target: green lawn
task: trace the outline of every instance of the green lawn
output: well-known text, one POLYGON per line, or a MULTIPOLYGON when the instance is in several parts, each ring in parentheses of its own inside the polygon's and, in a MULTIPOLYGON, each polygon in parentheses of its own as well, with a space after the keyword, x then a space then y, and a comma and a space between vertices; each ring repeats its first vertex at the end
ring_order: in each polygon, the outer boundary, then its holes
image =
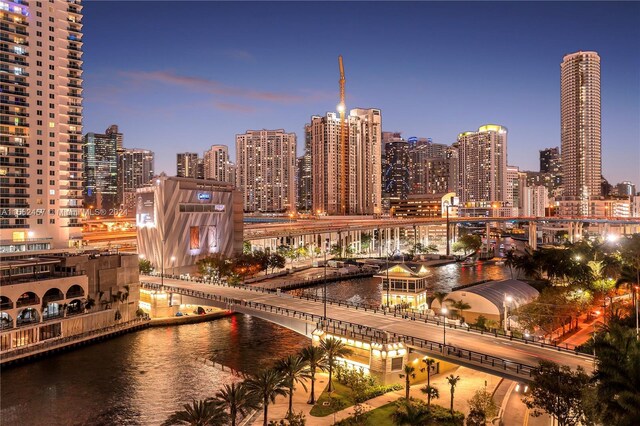
POLYGON ((366 426, 393 426, 392 415, 395 411, 396 407, 395 402, 391 402, 375 409, 370 411, 366 419, 366 426))
POLYGON ((310 411, 310 415, 317 417, 324 417, 346 408, 354 405, 355 403, 351 389, 333 380, 333 390, 331 398, 325 387, 325 389, 317 400, 315 404, 310 411), (324 405, 323 402, 329 402, 331 405, 324 405))

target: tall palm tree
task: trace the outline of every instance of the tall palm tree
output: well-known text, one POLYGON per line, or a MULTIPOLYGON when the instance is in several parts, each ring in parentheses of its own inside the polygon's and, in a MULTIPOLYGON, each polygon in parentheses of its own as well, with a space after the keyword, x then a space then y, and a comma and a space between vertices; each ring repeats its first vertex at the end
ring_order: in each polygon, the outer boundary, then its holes
POLYGON ((288 416, 292 414, 292 400, 296 382, 297 383, 301 384, 305 391, 307 390, 305 382, 303 380, 312 378, 311 377, 308 363, 299 355, 289 355, 289 356, 277 362, 276 369, 283 375, 285 383, 289 390, 288 392, 289 396, 288 416))
POLYGON ((463 311, 471 308, 470 304, 461 300, 457 300, 450 298, 445 299, 445 301, 449 303, 450 303, 451 307, 457 310, 462 320, 464 321, 463 312, 463 311))
POLYGON ((453 417, 453 405, 455 388, 460 380, 460 376, 455 376, 451 374, 446 378, 450 388, 451 397, 450 404, 450 412, 453 417))
POLYGON ((512 249, 505 253, 505 265, 509 268, 511 277, 511 279, 514 279, 513 270, 515 266, 516 261, 515 250, 513 247, 512 249))
POLYGON ((321 342, 321 347, 323 348, 327 362, 329 374, 329 380, 328 393, 332 392, 332 373, 338 357, 344 357, 351 354, 353 351, 347 347, 340 339, 332 338, 333 337, 325 339, 321 342))
POLYGON ((304 361, 308 363, 311 383, 310 398, 308 402, 310 404, 315 404, 315 375, 317 370, 325 371, 328 366, 325 357, 325 351, 319 346, 309 346, 302 349, 300 353, 304 361))
POLYGON ((268 405, 275 402, 276 396, 287 396, 288 393, 286 384, 282 373, 274 369, 266 369, 247 379, 244 383, 250 395, 254 398, 260 401, 263 405, 263 426, 268 426, 268 405))
POLYGON ((640 418, 640 343, 636 338, 634 330, 628 329, 611 321, 603 333, 598 333, 601 337, 595 341, 596 363, 596 370, 593 377, 596 382, 596 392, 602 418, 611 424, 634 426, 640 418))
POLYGON ((432 399, 438 399, 440 395, 439 394, 439 390, 435 387, 428 385, 426 385, 420 389, 422 393, 426 395, 427 397, 427 406, 430 410, 430 403, 432 399))
POLYGON ((401 378, 405 378, 405 398, 407 402, 409 402, 410 384, 410 379, 415 379, 416 375, 414 367, 408 364, 404 364, 403 371, 403 373, 399 374, 400 379, 401 378))
MULTIPOLYGON (((425 368, 427 372, 427 387, 429 388, 431 387, 430 382, 431 371, 433 367, 436 363, 435 359, 431 358, 423 358, 421 362, 425 364, 425 368)), ((427 401, 429 406, 430 405, 430 401, 431 397, 430 397, 429 393, 424 392, 422 393, 426 393, 428 401, 427 401)))
POLYGON ((190 404, 184 404, 184 410, 177 411, 170 416, 161 426, 189 425, 192 426, 217 426, 226 422, 226 414, 223 409, 219 404, 202 400, 194 401, 190 404))
POLYGON ((216 393, 214 401, 217 401, 220 405, 224 407, 229 411, 229 415, 231 422, 231 426, 235 426, 238 414, 245 416, 248 411, 256 406, 254 398, 251 397, 244 383, 232 383, 231 385, 225 384, 223 388, 216 393))

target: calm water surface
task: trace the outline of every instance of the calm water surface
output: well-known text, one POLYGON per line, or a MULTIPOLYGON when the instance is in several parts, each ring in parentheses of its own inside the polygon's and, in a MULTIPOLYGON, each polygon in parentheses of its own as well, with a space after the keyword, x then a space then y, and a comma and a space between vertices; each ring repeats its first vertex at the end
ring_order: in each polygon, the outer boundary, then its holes
MULTIPOLYGON (((473 266, 463 266, 459 263, 429 268, 430 274, 428 281, 428 288, 434 291, 448 291, 454 286, 473 283, 483 280, 501 280, 511 278, 509 269, 504 266, 492 264, 480 264, 473 266)), ((327 291, 327 297, 331 299, 351 301, 355 303, 378 304, 382 301, 382 281, 378 278, 370 277, 328 284, 327 291)), ((323 285, 319 285, 307 289, 293 291, 293 293, 307 293, 322 296, 323 285)))
MULTIPOLYGON (((198 363, 195 358, 211 359, 237 370, 252 373, 291 353, 295 353, 309 343, 307 339, 289 330, 251 316, 236 315, 206 323, 148 329, 3 371, 0 378, 0 425, 158 425, 184 403, 212 396, 223 384, 238 379, 229 373, 198 363)), ((433 276, 429 285, 434 289, 448 289, 456 285, 469 283, 485 279, 504 279, 509 277, 508 269, 495 265, 479 265, 471 268, 453 264, 430 269, 433 276)), ((377 278, 351 280, 328 284, 328 297, 379 304, 381 298, 381 284, 377 278)), ((304 290, 311 292, 321 292, 321 288, 304 290)))
POLYGON ((277 360, 310 344, 307 339, 291 331, 251 316, 235 315, 207 323, 147 329, 39 361, 2 371, 0 395, 0 425, 158 425, 183 404, 195 399, 210 397, 224 384, 238 379, 231 374, 196 362, 196 358, 209 358, 232 368, 250 373, 271 365, 277 360))

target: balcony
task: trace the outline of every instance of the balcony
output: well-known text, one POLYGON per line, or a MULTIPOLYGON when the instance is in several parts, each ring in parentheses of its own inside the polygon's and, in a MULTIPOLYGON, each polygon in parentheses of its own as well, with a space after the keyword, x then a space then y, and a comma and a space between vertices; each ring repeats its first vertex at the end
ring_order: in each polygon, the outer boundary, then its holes
POLYGON ((0 203, 0 209, 7 208, 15 208, 24 209, 29 208, 29 204, 10 204, 0 203))
MULTIPOLYGON (((29 198, 29 195, 25 193, 0 193, 0 197, 7 198, 29 198)), ((5 186, 3 185, 2 185, 0 186, 5 186)))
POLYGON ((0 182, 0 187, 13 188, 28 188, 30 184, 26 183, 16 183, 0 182))
POLYGON ((18 142, 5 140, 1 140, 3 141, 0 141, 0 146, 12 146, 25 147, 29 147, 29 144, 25 142, 18 142))

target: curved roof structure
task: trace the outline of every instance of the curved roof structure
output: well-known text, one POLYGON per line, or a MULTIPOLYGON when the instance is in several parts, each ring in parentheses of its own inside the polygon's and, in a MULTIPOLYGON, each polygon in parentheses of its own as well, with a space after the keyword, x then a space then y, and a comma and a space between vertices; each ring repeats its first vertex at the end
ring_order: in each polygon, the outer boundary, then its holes
POLYGON ((504 309, 503 304, 505 297, 509 296, 513 299, 510 303, 510 307, 517 307, 529 303, 539 295, 538 291, 527 283, 517 280, 509 279, 500 281, 490 281, 454 291, 449 296, 459 292, 464 292, 476 294, 486 299, 495 305, 502 315, 504 309))

